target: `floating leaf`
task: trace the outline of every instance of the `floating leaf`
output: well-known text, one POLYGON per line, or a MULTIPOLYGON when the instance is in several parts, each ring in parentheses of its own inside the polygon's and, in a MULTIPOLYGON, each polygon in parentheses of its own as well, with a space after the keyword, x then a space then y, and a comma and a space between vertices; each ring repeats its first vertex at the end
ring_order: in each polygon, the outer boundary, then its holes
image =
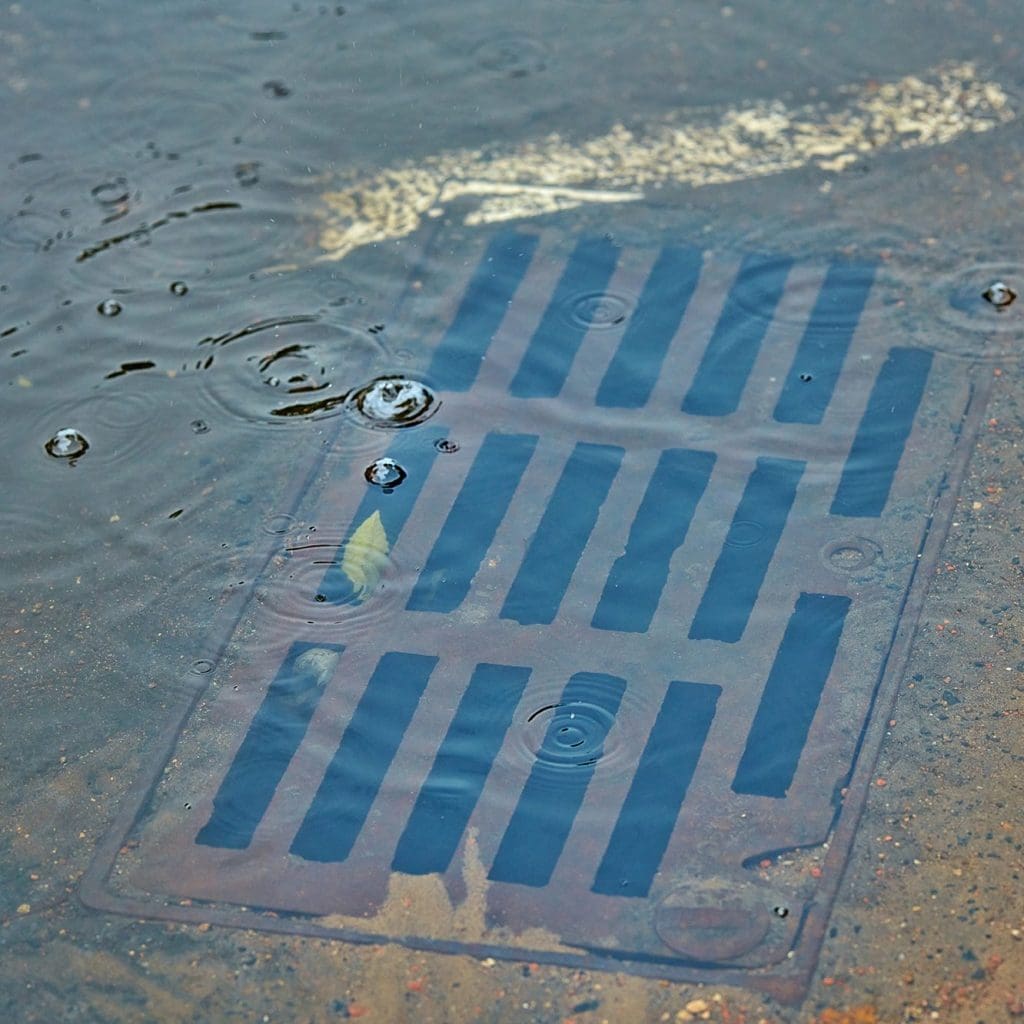
POLYGON ((389 546, 387 537, 379 511, 374 511, 355 531, 346 543, 341 563, 341 569, 351 583, 355 595, 361 602, 377 586, 388 560, 389 546))

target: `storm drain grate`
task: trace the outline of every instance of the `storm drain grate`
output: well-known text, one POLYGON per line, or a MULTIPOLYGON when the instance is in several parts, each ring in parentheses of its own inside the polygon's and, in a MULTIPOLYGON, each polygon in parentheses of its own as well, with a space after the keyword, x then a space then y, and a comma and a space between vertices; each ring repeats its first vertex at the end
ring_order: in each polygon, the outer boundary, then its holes
POLYGON ((105 909, 474 953, 753 985, 787 998, 800 993, 812 968, 884 727, 871 713, 887 707, 901 670, 925 575, 935 557, 973 421, 981 414, 969 363, 893 340, 874 266, 845 262, 809 266, 784 257, 714 255, 679 245, 651 251, 509 230, 493 237, 449 300, 417 296, 439 323, 421 379, 439 396, 435 414, 410 430, 369 430, 348 421, 295 507, 318 532, 289 537, 262 574, 211 684, 173 728, 166 761, 102 852, 84 888, 86 902, 105 909), (389 468, 374 487, 364 472, 377 457, 389 468))

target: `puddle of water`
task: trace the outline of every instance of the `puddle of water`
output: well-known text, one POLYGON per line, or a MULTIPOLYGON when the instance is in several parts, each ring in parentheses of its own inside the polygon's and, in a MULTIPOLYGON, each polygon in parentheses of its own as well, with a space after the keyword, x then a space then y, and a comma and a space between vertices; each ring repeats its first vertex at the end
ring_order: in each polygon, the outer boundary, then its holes
MULTIPOLYGON (((795 1000, 807 990, 920 602, 992 372, 1014 373, 1024 311, 1013 199, 1019 54, 994 33, 1014 12, 974 19, 877 3, 864 13, 624 3, 529 5, 512 13, 479 0, 417 12, 381 5, 201 5, 184 35, 180 11, 11 5, 0 41, 10 144, 0 214, 0 355, 9 370, 1 433, 6 785, 0 789, 14 833, 0 864, 3 920, 21 949, 54 948, 58 926, 80 951, 117 958, 109 922, 60 896, 101 844, 84 892, 89 903, 129 914, 124 949, 162 934, 138 920, 174 918, 612 970, 619 990, 636 974, 760 986, 795 1000)), ((26 1019, 53 1019, 84 999, 103 1017, 141 1005, 128 971, 79 962, 67 985, 33 955, 10 975, 26 1019), (117 995, 95 996, 97 976, 119 978, 117 995)), ((637 1020, 676 1014, 651 985, 643 1008, 618 1006, 606 991, 556 1009, 637 1020)), ((921 730, 959 701, 973 712, 980 633, 921 730)), ((957 623, 980 598, 965 572, 944 607, 957 623)), ((175 993, 193 969, 165 944, 175 993)), ((895 1005, 902 981, 872 961, 895 1005)), ((941 944, 972 943, 951 917, 941 944)), ((469 992, 473 969, 455 958, 452 976, 469 992)), ((392 976, 372 990, 386 1017, 392 976)), ((195 1013, 152 1003, 155 1016, 195 1013)))
MULTIPOLYGON (((164 777, 112 865, 100 862, 86 891, 90 903, 133 913, 264 926, 247 905, 320 917, 274 928, 393 938, 417 946, 589 965, 798 991, 811 969, 859 806, 839 794, 856 790, 873 764, 872 715, 896 685, 922 584, 950 503, 934 504, 948 475, 957 473, 979 408, 966 364, 901 344, 874 328, 886 294, 869 265, 837 259, 822 265, 673 246, 654 250, 512 230, 493 235, 446 304, 412 290, 406 314, 388 321, 402 335, 418 320, 436 323, 422 380, 385 374, 356 389, 332 436, 344 452, 359 416, 379 443, 376 460, 324 461, 295 497, 294 518, 273 520, 289 536, 262 574, 198 714, 174 726, 176 777, 164 777), (394 933, 389 895, 396 878, 440 878, 452 901, 473 872, 484 872, 483 919, 475 934, 394 933), (826 878, 793 880, 775 867, 793 848, 816 848, 830 868, 826 878), (181 909, 180 899, 213 901, 206 910, 181 909), (580 319, 579 309, 630 311, 580 319), (317 527, 293 540, 296 521, 317 527)), ((443 234, 424 260, 443 259, 443 234)))

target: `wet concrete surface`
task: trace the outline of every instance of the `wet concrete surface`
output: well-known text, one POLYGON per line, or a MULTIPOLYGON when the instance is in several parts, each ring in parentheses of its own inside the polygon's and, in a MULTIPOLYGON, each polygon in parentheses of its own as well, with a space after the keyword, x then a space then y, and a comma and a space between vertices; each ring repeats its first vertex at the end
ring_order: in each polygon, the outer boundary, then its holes
MULTIPOLYGON (((246 560, 236 544, 281 508, 284 468, 309 455, 316 438, 215 425, 218 446, 204 450, 187 424, 209 413, 195 392, 167 398, 158 381, 143 390, 167 443, 121 478, 53 477, 43 463, 41 424, 61 427, 50 412, 79 395, 43 373, 50 392, 18 385, 38 372, 8 363, 7 392, 23 402, 0 430, 11 517, 2 600, 3 768, 0 873, 0 1004, 7 1019, 23 1021, 257 1020, 564 1021, 878 1022, 930 1021, 996 1024, 1024 1016, 1023 792, 1024 658, 1021 654, 1024 383, 1011 343, 1009 356, 992 361, 993 394, 928 597, 811 990, 801 1006, 782 1006, 745 991, 664 983, 617 974, 487 961, 209 927, 139 921, 85 910, 76 886, 133 782, 151 765, 153 745, 180 697, 172 681, 187 671, 232 573, 246 560), (187 492, 199 514, 170 534, 167 519, 187 492), (78 530, 89 542, 85 550, 52 542, 78 530)), ((529 65, 525 91, 499 104, 507 79, 487 79, 490 99, 466 99, 455 68, 405 104, 392 100, 378 130, 371 101, 353 117, 351 155, 302 121, 281 158, 280 122, 265 116, 240 156, 188 169, 196 182, 234 178, 235 164, 274 163, 275 203, 292 218, 262 266, 317 252, 316 212, 328 163, 374 169, 379 147, 401 136, 409 158, 460 145, 579 129, 604 130, 617 115, 822 90, 932 66, 938 56, 974 60, 1016 96, 1021 86, 1012 4, 874 4, 867 13, 738 5, 638 12, 639 5, 597 5, 607 19, 589 19, 581 51, 620 55, 615 75, 566 54, 563 15, 544 14, 527 35, 550 57, 514 56, 529 65), (687 72, 683 79, 649 54, 674 47, 687 72)), ((914 267, 913 288, 944 302, 935 282, 993 261, 1024 270, 1020 251, 1024 131, 1020 117, 996 132, 956 140, 941 148, 889 153, 835 175, 808 167, 749 182, 663 190, 656 204, 562 214, 565 230, 610 229, 627 237, 674 231, 716 242, 772 240, 808 253, 896 251, 914 267)), ((13 6, 3 15, 4 69, 19 153, 53 146, 52 110, 72 123, 103 82, 98 68, 117 44, 115 9, 101 8, 86 36, 103 28, 95 62, 74 59, 79 15, 13 6)), ((93 309, 108 291, 93 278, 55 279, 35 240, 24 258, 5 257, 5 309, 19 326, 67 292, 93 309)), ((395 251, 349 257, 342 269, 368 323, 385 307, 382 273, 403 266, 395 251)), ((452 8, 418 31, 447 52, 510 30, 452 8)), ((220 302, 233 284, 246 294, 227 317, 209 317, 214 299, 184 332, 191 341, 272 312, 250 286, 223 280, 220 302)), ((401 63, 397 45, 365 65, 361 94, 387 94, 401 63)), ((118 265, 107 284, 137 274, 187 279, 174 253, 167 266, 118 265)), ((374 9, 372 40, 387 39, 407 14, 394 5, 374 9)), ((69 364, 97 380, 133 353, 126 350, 69 364)), ((239 79, 259 90, 265 80, 288 82, 286 61, 278 68, 254 67, 239 79)), ((24 163, 8 186, 12 210, 22 203, 24 163)), ((84 143, 74 127, 60 170, 84 143)), ((143 23, 129 41, 129 53, 155 29, 143 23)), ((49 312, 47 359, 58 364, 49 312)), ((59 226, 60 182, 48 196, 59 226)), ((292 101, 270 88, 267 103, 292 101)), ((266 25, 289 15, 267 9, 266 25)))

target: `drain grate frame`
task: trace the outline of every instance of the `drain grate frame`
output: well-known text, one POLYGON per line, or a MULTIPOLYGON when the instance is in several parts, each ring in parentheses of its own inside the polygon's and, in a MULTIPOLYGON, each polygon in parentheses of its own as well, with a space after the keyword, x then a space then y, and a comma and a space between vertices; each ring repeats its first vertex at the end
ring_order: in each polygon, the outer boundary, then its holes
POLYGON ((390 495, 366 485, 362 454, 338 474, 328 458, 301 477, 292 514, 299 520, 328 507, 345 527, 316 592, 333 625, 262 621, 258 592, 274 585, 273 549, 246 603, 229 608, 211 649, 221 664, 168 728, 153 776, 142 780, 89 868, 80 893, 89 907, 140 916, 280 931, 753 987, 790 1001, 801 998, 813 969, 932 569, 936 562, 988 394, 985 366, 882 340, 886 304, 869 267, 702 253, 686 246, 621 251, 606 239, 566 240, 520 229, 489 238, 474 269, 444 300, 412 294, 438 323, 424 379, 443 399, 436 417, 410 431, 377 432, 375 454, 396 459, 408 476, 390 495), (338 635, 352 584, 339 569, 344 540, 377 512, 406 571, 399 648, 376 635, 350 643, 338 635), (260 744, 260 721, 280 724, 284 700, 293 725, 260 785, 244 772, 246 743, 260 744), (233 770, 250 799, 247 822, 218 820, 218 802, 230 807, 233 770), (399 894, 452 912, 438 925, 398 913, 399 894), (883 486, 864 486, 863 453, 882 469, 883 486), (420 763, 414 792, 393 784, 420 763), (485 737, 475 762, 459 738, 485 737), (239 640, 263 626, 259 651, 239 640), (373 779, 353 787, 369 756, 373 779), (778 567, 800 565, 798 583, 778 567), (412 733, 423 748, 404 753, 412 733), (466 483, 487 480, 485 496, 466 483))

